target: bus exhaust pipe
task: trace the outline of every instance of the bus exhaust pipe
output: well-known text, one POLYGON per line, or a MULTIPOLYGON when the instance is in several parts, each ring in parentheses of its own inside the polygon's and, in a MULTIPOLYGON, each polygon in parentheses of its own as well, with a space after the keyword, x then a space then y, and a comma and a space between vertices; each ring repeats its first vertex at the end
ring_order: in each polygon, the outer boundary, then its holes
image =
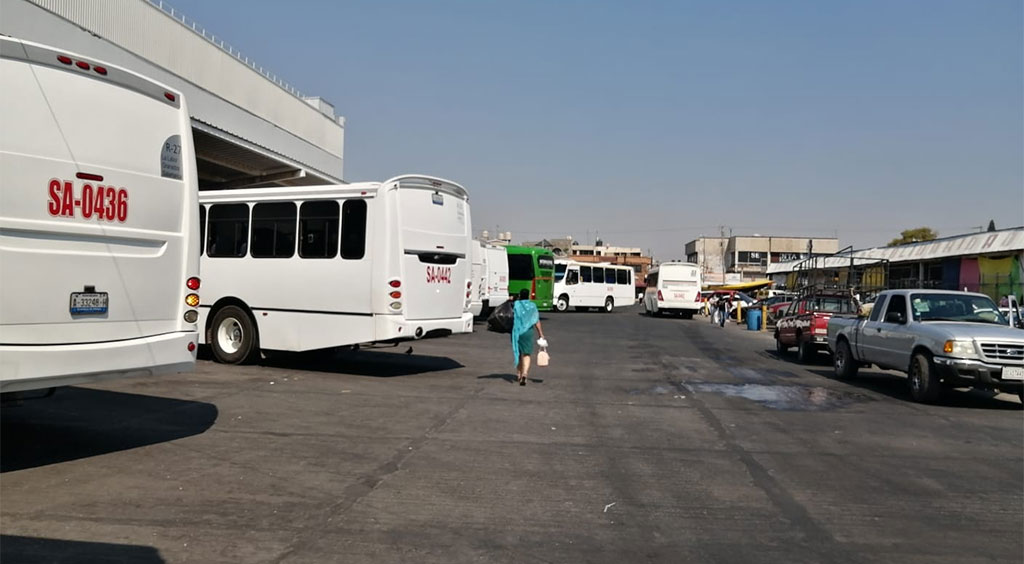
POLYGON ((423 337, 424 332, 422 327, 417 327, 414 334, 416 339, 419 339, 423 337))

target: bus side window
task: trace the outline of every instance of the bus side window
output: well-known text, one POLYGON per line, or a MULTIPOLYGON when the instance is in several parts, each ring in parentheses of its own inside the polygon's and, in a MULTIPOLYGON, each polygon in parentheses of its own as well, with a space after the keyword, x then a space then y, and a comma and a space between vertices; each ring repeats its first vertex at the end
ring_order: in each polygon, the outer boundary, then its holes
POLYGON ((579 284, 579 271, 575 269, 571 269, 566 274, 566 285, 575 285, 579 284))
POLYGON ((253 206, 252 215, 251 256, 255 258, 289 258, 294 256, 296 244, 296 227, 297 207, 294 202, 271 202, 267 203, 258 203, 253 206))
POLYGON ((581 276, 583 283, 588 283, 592 282, 592 267, 587 267, 585 266, 580 268, 581 276))
POLYGON ((337 201, 329 200, 306 201, 300 206, 299 221, 299 257, 304 258, 335 258, 338 252, 340 213, 340 206, 337 201))
POLYGON ((249 230, 249 208, 247 204, 216 204, 211 206, 208 213, 209 221, 207 236, 207 256, 212 257, 242 257, 246 256, 249 230))
POLYGON ((365 252, 367 213, 367 204, 365 200, 346 200, 342 206, 341 245, 341 258, 346 259, 356 260, 364 258, 365 252))
POLYGON ((199 253, 201 257, 204 253, 205 243, 206 240, 205 236, 206 228, 206 207, 200 204, 199 208, 200 228, 199 253))
POLYGON ((620 285, 629 285, 629 274, 627 270, 621 269, 615 271, 616 277, 615 282, 620 285))
POLYGON ((604 268, 593 267, 593 282, 598 284, 602 284, 604 280, 604 268))
POLYGON ((607 268, 605 270, 605 284, 616 284, 616 275, 617 269, 607 268))

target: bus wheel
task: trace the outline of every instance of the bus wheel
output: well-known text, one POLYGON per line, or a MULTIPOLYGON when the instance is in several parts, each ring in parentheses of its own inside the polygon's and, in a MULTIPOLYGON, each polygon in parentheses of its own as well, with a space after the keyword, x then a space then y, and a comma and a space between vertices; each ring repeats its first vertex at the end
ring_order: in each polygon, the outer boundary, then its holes
POLYGON ((607 297, 605 301, 604 306, 603 310, 607 313, 611 313, 613 311, 614 305, 613 299, 611 297, 607 297))
POLYGON ((241 364, 246 362, 258 351, 257 338, 254 324, 248 314, 242 309, 236 306, 226 306, 218 311, 212 320, 210 340, 208 339, 213 355, 218 362, 226 364, 241 364))
POLYGON ((568 310, 569 306, 568 296, 562 295, 557 299, 555 304, 556 310, 560 312, 564 312, 568 310))

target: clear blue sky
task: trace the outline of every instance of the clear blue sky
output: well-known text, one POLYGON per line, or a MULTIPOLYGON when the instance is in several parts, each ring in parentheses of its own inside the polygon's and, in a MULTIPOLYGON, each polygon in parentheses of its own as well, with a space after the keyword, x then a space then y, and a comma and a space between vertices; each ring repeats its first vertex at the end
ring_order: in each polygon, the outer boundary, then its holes
POLYGON ((683 243, 701 234, 716 235, 720 225, 736 234, 838 236, 842 245, 882 245, 905 228, 928 225, 945 235, 967 232, 994 219, 998 228, 1024 225, 1024 16, 1020 0, 983 1, 617 2, 458 2, 170 0, 172 5, 306 94, 323 96, 347 119, 344 176, 347 180, 380 180, 400 173, 419 172, 450 178, 470 190, 474 228, 511 230, 515 240, 571 235, 581 240, 598 232, 607 243, 651 249, 662 260, 683 257, 683 243))

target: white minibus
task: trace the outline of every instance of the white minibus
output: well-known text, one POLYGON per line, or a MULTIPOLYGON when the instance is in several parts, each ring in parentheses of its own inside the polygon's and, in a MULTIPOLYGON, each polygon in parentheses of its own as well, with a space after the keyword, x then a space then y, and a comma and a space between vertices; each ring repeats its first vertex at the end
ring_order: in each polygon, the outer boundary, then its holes
POLYGON ((181 94, 131 71, 63 50, 0 36, 0 256, 0 392, 21 392, 89 382, 105 378, 195 370, 199 280, 197 175, 189 114, 181 94))
POLYGON ((320 186, 200 191, 204 246, 201 258, 204 289, 200 313, 201 338, 218 362, 238 364, 254 358, 261 350, 306 351, 373 342, 386 342, 420 338, 427 334, 471 332, 471 223, 467 192, 462 186, 442 179, 408 175, 386 181, 320 186))
POLYGON ((473 245, 472 279, 473 283, 473 294, 471 298, 470 311, 475 316, 487 316, 491 310, 508 300, 508 264, 506 248, 476 240, 473 245))
POLYGON ((651 269, 646 278, 646 287, 644 295, 644 308, 647 315, 660 315, 664 313, 677 313, 688 319, 701 309, 701 283, 700 267, 694 263, 682 262, 665 262, 651 269))
POLYGON ((554 306, 556 311, 563 312, 574 306, 577 310, 584 310, 594 307, 602 308, 606 312, 611 312, 615 306, 629 306, 635 303, 635 291, 634 270, 630 267, 599 263, 584 263, 563 259, 556 259, 554 279, 554 306))

